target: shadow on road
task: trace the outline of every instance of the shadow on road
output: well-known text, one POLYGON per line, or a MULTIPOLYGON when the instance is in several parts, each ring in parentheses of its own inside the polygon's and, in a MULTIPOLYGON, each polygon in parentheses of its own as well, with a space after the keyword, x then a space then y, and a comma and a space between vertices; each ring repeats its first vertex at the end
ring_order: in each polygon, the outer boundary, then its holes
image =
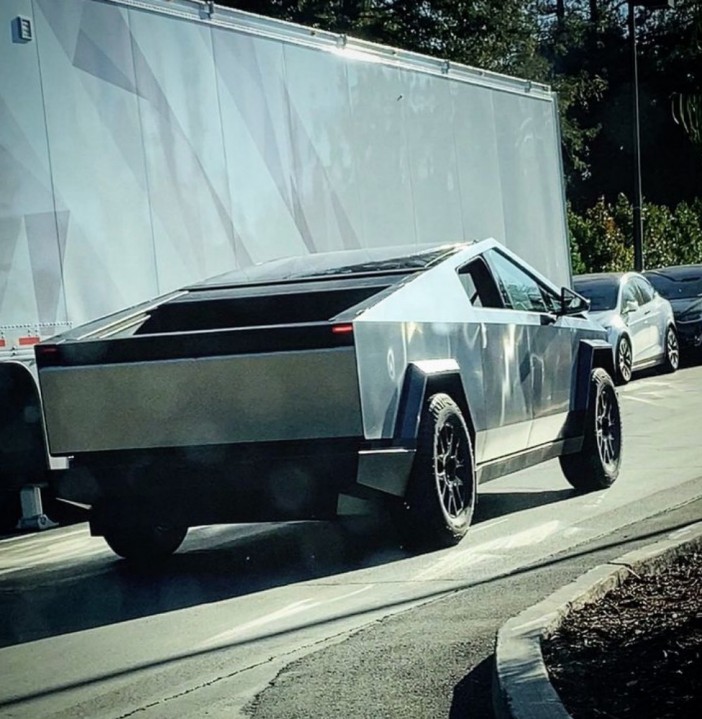
MULTIPOLYGON (((140 568, 105 553, 76 559, 5 576, 0 587, 0 647, 12 645, 238 597, 272 588, 394 562, 411 556, 400 545, 400 540, 385 518, 376 517, 342 522, 297 522, 276 524, 201 528, 191 532, 180 551, 158 565, 140 568)), ((476 523, 526 509, 574 497, 574 490, 565 489, 557 491, 487 494, 481 496, 474 519, 476 523)))
POLYGON ((463 719, 467 717, 480 717, 484 719, 492 719, 494 715, 492 699, 492 684, 495 667, 495 656, 491 654, 474 667, 454 688, 451 706, 448 719, 463 719))
POLYGON ((496 493, 484 492, 479 497, 474 516, 473 523, 478 523, 524 510, 559 502, 578 496, 577 491, 569 487, 559 490, 520 492, 506 492, 496 493))
POLYGON ((75 562, 8 575, 0 587, 0 647, 97 627, 236 597, 280 586, 394 561, 408 556, 391 533, 381 531, 377 525, 324 522, 295 522, 257 526, 254 531, 234 527, 206 528, 192 532, 179 552, 157 565, 139 568, 112 556, 103 554, 75 562))

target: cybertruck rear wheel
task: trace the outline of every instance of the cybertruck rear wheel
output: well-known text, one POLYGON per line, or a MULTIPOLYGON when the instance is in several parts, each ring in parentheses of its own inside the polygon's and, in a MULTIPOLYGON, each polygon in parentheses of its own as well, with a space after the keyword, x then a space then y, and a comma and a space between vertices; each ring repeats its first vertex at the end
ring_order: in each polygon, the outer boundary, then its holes
POLYGON ((448 394, 438 393, 431 396, 425 404, 420 424, 416 453, 405 499, 395 515, 405 546, 411 549, 439 549, 457 544, 466 533, 471 521, 475 502, 476 488, 473 452, 469 433, 460 409, 448 394))
POLYGON ((612 380, 607 372, 600 368, 595 368, 590 376, 589 404, 585 420, 584 437, 583 444, 580 452, 559 457, 561 468, 566 478, 574 488, 584 492, 604 489, 612 485, 618 476, 621 460, 622 438, 620 409, 617 394, 612 380))
POLYGON ((113 551, 118 555, 134 563, 151 563, 165 558, 175 552, 181 544, 187 533, 187 527, 158 525, 148 526, 125 526, 105 528, 104 539, 113 551))

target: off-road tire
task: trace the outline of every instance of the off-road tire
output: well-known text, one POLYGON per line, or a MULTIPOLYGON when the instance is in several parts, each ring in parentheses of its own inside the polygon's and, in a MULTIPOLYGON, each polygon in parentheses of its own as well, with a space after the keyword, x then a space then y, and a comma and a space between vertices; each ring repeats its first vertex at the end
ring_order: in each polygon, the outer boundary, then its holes
POLYGON ((664 349, 665 353, 662 367, 662 371, 666 373, 672 373, 678 370, 680 358, 679 342, 676 329, 670 324, 666 330, 664 349))
POLYGON ((565 477, 573 487, 582 492, 601 490, 610 487, 618 477, 621 461, 622 440, 621 417, 617 394, 612 379, 604 369, 595 368, 590 375, 589 401, 585 419, 583 446, 579 453, 565 455, 560 457, 560 464, 565 477))
POLYGON ((158 525, 150 526, 131 526, 127 525, 106 528, 104 532, 104 539, 110 547, 116 554, 133 563, 151 563, 165 558, 171 555, 179 548, 187 533, 187 527, 158 525))
POLYGON ((416 453, 404 501, 396 509, 396 522, 405 547, 415 550, 441 549, 455 545, 465 536, 471 521, 476 499, 476 487, 473 449, 465 420, 458 406, 448 394, 436 393, 426 401, 420 422, 416 453))
POLYGON ((633 363, 633 352, 631 340, 627 335, 622 335, 617 342, 615 362, 615 381, 617 385, 622 385, 626 384, 631 380, 633 363))

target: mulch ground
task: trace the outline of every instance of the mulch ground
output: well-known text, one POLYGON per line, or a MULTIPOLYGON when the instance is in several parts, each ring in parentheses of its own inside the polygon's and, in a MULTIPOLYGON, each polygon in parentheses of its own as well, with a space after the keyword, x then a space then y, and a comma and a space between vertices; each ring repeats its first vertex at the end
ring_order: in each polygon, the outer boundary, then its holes
POLYGON ((553 684, 567 710, 574 719, 674 719, 702 718, 702 552, 687 554, 656 574, 630 577, 601 600, 568 615, 562 624, 542 645, 543 654, 553 684))

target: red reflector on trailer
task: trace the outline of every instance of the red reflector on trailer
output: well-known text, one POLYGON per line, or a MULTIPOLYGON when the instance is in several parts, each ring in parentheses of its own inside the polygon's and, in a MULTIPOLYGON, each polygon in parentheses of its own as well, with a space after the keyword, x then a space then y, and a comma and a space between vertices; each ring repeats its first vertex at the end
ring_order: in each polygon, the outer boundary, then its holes
POLYGON ((6 345, 6 341, 4 339, 0 338, 0 348, 5 347, 6 345))
POLYGON ((22 346, 32 345, 36 344, 40 342, 40 338, 35 336, 27 336, 19 338, 19 345, 22 346))
POLYGON ((43 346, 37 349, 38 353, 43 355, 54 354, 58 353, 58 347, 54 346, 43 346))
POLYGON ((337 334, 347 334, 353 332, 353 324, 340 324, 332 326, 332 333, 337 334))

